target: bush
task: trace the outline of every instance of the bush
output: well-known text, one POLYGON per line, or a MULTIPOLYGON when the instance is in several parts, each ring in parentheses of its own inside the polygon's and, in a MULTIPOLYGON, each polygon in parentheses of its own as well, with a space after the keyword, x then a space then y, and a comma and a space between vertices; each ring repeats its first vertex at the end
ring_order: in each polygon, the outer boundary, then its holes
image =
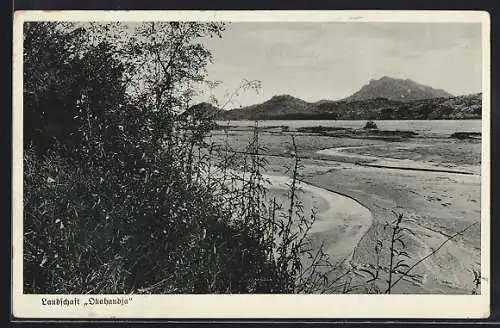
MULTIPOLYGON (((48 126, 64 126, 67 118, 55 114, 39 120, 37 115, 44 110, 38 104, 51 102, 57 95, 34 89, 33 94, 25 93, 26 113, 30 123, 25 130, 32 137, 24 152, 24 293, 160 293, 287 293, 317 289, 326 276, 314 267, 326 258, 322 252, 305 268, 299 258, 309 252, 307 234, 313 221, 300 211, 300 203, 296 198, 298 158, 293 169, 293 182, 290 192, 291 205, 288 214, 279 214, 275 203, 271 212, 265 200, 264 178, 260 173, 265 161, 259 156, 258 127, 248 147, 243 170, 248 178, 239 180, 241 187, 234 189, 227 186, 230 179, 214 179, 210 170, 217 160, 207 152, 205 136, 214 126, 213 117, 191 113, 182 116, 182 105, 188 103, 191 82, 204 78, 203 70, 211 55, 196 39, 203 35, 212 36, 221 32, 218 24, 184 23, 146 23, 138 29, 141 38, 130 49, 120 50, 123 57, 131 55, 135 65, 116 65, 112 43, 99 44, 91 49, 106 58, 96 72, 91 65, 75 66, 75 75, 95 76, 108 69, 113 73, 100 76, 102 80, 70 85, 71 95, 77 94, 77 103, 71 96, 61 100, 62 106, 78 113, 64 134, 47 133, 48 126), (107 93, 95 92, 92 99, 78 96, 88 94, 85 83, 95 86, 115 82, 123 76, 147 76, 148 84, 141 94, 123 94, 126 90, 118 88, 116 97, 108 98, 107 93), (177 63, 152 76, 144 66, 157 68, 166 62, 177 63), (37 144, 37 131, 55 140, 52 144, 37 144), (71 136, 77 136, 78 142, 70 143, 71 136), (299 213, 297 223, 293 213, 299 213)), ((226 178, 232 163, 230 149, 226 149, 226 154, 219 166, 226 178)), ((32 75, 26 77, 25 85, 36 87, 36 77, 45 75, 33 65, 32 75)), ((72 58, 71 48, 62 47, 60 51, 72 58)), ((39 30, 43 33, 50 33, 50 27, 39 30)), ((25 58, 26 63, 37 56, 25 58)), ((50 51, 41 46, 40 52, 50 51)), ((53 37, 63 38, 64 33, 53 37)))
POLYGON ((187 185, 180 174, 167 164, 162 173, 143 184, 127 183, 115 176, 109 176, 105 179, 92 171, 73 166, 60 156, 52 154, 40 159, 29 149, 24 156, 25 167, 24 220, 25 229, 24 287, 25 293, 122 293, 137 292, 160 293, 211 293, 226 292, 237 293, 252 292, 259 287, 259 280, 267 280, 267 291, 279 289, 280 282, 271 262, 267 258, 258 232, 245 222, 231 220, 232 213, 226 210, 222 200, 216 198, 209 189, 193 184, 187 185))
POLYGON ((368 121, 363 128, 364 129, 378 129, 378 128, 375 122, 371 121, 368 121))

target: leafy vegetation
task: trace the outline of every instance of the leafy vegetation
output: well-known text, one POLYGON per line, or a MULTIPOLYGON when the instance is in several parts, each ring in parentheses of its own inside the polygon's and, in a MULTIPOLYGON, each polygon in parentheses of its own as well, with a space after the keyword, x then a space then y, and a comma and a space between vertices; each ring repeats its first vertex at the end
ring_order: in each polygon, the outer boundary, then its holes
POLYGON ((26 141, 24 155, 24 292, 30 293, 287 293, 317 290, 326 276, 315 269, 319 263, 327 261, 327 255, 321 252, 314 254, 308 243, 307 232, 315 219, 300 212, 300 203, 296 198, 298 159, 293 169, 294 181, 290 188, 291 205, 287 211, 279 211, 280 205, 274 201, 271 210, 265 200, 265 180, 261 173, 263 163, 260 157, 257 129, 246 156, 241 178, 230 171, 232 159, 229 148, 220 164, 208 149, 204 136, 214 126, 212 117, 187 110, 196 85, 204 81, 204 69, 212 56, 198 41, 203 37, 219 37, 224 28, 222 24, 178 23, 145 23, 134 26, 134 32, 130 34, 130 26, 110 25, 77 26, 59 23, 26 23, 25 28, 25 123, 26 141), (214 179, 214 170, 222 172, 223 178, 214 179), (307 266, 299 260, 309 253, 307 266))

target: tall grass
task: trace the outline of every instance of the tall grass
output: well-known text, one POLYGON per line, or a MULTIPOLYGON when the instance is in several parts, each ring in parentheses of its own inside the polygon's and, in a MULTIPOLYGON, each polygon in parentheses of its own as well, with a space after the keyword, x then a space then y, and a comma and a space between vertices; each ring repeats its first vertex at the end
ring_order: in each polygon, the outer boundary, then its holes
POLYGON ((37 154, 35 147, 26 149, 24 155, 24 292, 29 293, 293 293, 320 290, 320 281, 326 281, 325 274, 316 269, 328 257, 320 250, 314 255, 307 234, 314 220, 314 215, 308 216, 303 213, 301 202, 297 199, 299 158, 294 157, 289 195, 290 206, 286 212, 281 211, 282 205, 266 199, 267 182, 263 173, 266 163, 262 156, 257 125, 244 157, 238 158, 227 148, 223 158, 215 158, 211 145, 206 145, 204 137, 211 127, 209 120, 170 116, 171 131, 162 145, 154 145, 154 136, 141 134, 149 128, 127 115, 119 122, 122 134, 117 142, 101 142, 98 129, 89 124, 82 127, 89 137, 80 160, 63 157, 56 152, 37 154), (232 168, 237 161, 243 164, 237 174, 232 168), (303 259, 306 253, 310 259, 305 267, 303 259), (223 171, 222 175, 216 178, 216 171, 223 171))

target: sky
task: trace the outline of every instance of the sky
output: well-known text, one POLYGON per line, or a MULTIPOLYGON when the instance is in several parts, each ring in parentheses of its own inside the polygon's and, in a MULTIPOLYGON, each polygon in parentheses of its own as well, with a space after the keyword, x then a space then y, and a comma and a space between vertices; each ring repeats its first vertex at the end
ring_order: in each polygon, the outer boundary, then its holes
POLYGON ((344 98, 357 91, 371 79, 377 79, 386 76, 409 79, 458 95, 482 92, 482 70, 481 25, 477 23, 405 23, 337 22, 333 23, 313 22, 258 22, 233 22, 228 25, 221 39, 205 39, 203 43, 212 51, 214 62, 207 67, 208 79, 223 82, 213 93, 221 102, 225 102, 227 95, 237 89, 243 79, 262 81, 260 92, 248 91, 241 93, 231 101, 231 107, 245 106, 265 101, 275 95, 288 94, 308 101, 333 100, 344 98))

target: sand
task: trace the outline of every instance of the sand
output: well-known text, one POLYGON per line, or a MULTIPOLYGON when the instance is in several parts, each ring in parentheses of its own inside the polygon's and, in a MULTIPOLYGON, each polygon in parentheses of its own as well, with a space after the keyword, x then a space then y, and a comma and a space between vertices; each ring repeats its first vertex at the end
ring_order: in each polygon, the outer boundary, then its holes
MULTIPOLYGON (((415 234, 404 233, 405 249, 411 257, 406 262, 411 265, 430 253, 450 236, 471 224, 476 223, 472 228, 447 243, 435 254, 411 270, 414 277, 402 279, 391 292, 408 294, 423 293, 470 294, 474 288, 474 275, 472 271, 480 269, 480 256, 481 178, 480 173, 481 143, 477 141, 457 140, 446 138, 423 138, 394 143, 359 139, 315 137, 297 134, 296 138, 302 159, 302 180, 314 188, 305 188, 304 198, 319 208, 318 220, 315 224, 315 238, 326 240, 329 254, 338 259, 348 256, 350 267, 357 268, 352 278, 354 284, 366 285, 369 276, 360 270, 375 265, 377 258, 374 248, 378 240, 382 241, 385 250, 379 257, 381 265, 387 267, 389 257, 387 251, 391 233, 383 226, 395 218, 393 210, 404 214, 404 226, 412 230, 415 234), (360 209, 358 214, 353 215, 350 208, 361 203, 361 208, 369 210, 371 217, 370 223, 359 215, 365 211, 360 209), (351 198, 352 202, 335 201, 336 192, 351 198), (356 221, 361 223, 361 227, 356 228, 356 221)), ((283 167, 291 161, 287 154, 286 136, 262 133, 259 140, 267 146, 268 175, 286 175, 283 167)), ((383 290, 387 287, 383 273, 376 285, 383 290)), ((232 140, 239 143, 245 140, 241 135, 232 140)), ((352 292, 363 293, 367 291, 361 288, 352 292)), ((286 196, 281 188, 282 198, 286 196)))
MULTIPOLYGON (((434 255, 420 264, 412 270, 413 278, 403 280, 395 286, 393 293, 429 293, 470 294, 474 286, 472 269, 480 269, 480 176, 465 167, 458 168, 468 174, 460 174, 445 172, 410 171, 397 168, 378 168, 344 162, 335 157, 335 161, 308 159, 303 160, 304 181, 324 190, 340 193, 351 197, 368 209, 372 215, 373 221, 368 230, 354 247, 354 254, 349 257, 351 265, 360 269, 376 263, 374 248, 377 240, 381 240, 386 246, 390 238, 383 226, 394 219, 393 209, 404 214, 405 220, 404 225, 412 230, 416 235, 404 234, 406 249, 411 258, 406 261, 411 265, 428 254, 450 236, 472 223, 477 222, 470 230, 450 241, 434 255)), ((353 247, 353 241, 347 242, 349 234, 333 227, 329 230, 318 228, 324 232, 318 237, 339 240, 331 243, 328 252, 338 259, 345 253, 340 243, 346 243, 346 247, 353 247), (337 253, 334 248, 340 249, 337 253)), ((349 204, 333 203, 338 208, 319 211, 318 215, 325 218, 333 214, 342 220, 348 220, 349 204)), ((269 172, 276 174, 283 173, 281 166, 290 159, 269 156, 269 172)), ((411 160, 416 169, 430 167, 441 169, 432 163, 423 164, 411 160)), ((358 283, 368 280, 368 276, 364 274, 354 276, 358 283)), ((387 252, 382 255, 381 264, 388 265, 387 252)), ((409 161, 394 159, 400 165, 409 161)), ((380 280, 380 289, 384 288, 387 284, 380 280)))
MULTIPOLYGON (((343 159, 351 159, 358 163, 362 163, 366 166, 385 168, 397 168, 409 170, 432 171, 438 171, 446 173, 453 173, 476 174, 480 174, 480 167, 477 165, 469 165, 465 164, 459 165, 452 165, 449 163, 435 162, 432 160, 417 160, 406 158, 394 158, 383 156, 366 155, 363 153, 373 153, 377 149, 388 147, 385 145, 371 145, 369 146, 353 146, 329 148, 319 150, 316 153, 320 155, 325 155, 342 160, 343 159), (351 152, 354 150, 362 151, 360 153, 351 152)), ((404 146, 397 146, 392 148, 392 153, 396 150, 410 152, 418 146, 416 145, 410 146, 406 145, 404 146)), ((434 146, 433 144, 424 145, 428 147, 434 146)), ((421 144, 419 147, 422 148, 421 144)))
MULTIPOLYGON (((297 194, 299 199, 304 205, 304 213, 308 214, 313 207, 319 212, 310 232, 313 239, 313 244, 319 244, 324 241, 325 251, 333 262, 338 262, 351 259, 356 248, 361 239, 369 229, 372 223, 372 214, 368 209, 353 199, 340 194, 317 187, 307 183, 302 182, 298 185, 301 191, 297 194)), ((279 191, 286 191, 291 182, 290 178, 284 176, 266 175, 269 179, 271 183, 270 190, 270 196, 278 194, 282 203, 287 205, 286 196, 279 191)))
MULTIPOLYGON (((346 261, 350 261, 359 242, 371 226, 373 219, 370 210, 352 198, 300 181, 297 185, 297 199, 302 205, 305 214, 308 218, 313 209, 317 214, 310 232, 311 241, 313 245, 319 245, 324 241, 324 251, 334 263, 346 261)), ((286 213, 289 203, 287 192, 292 182, 292 178, 282 175, 266 174, 262 177, 269 182, 265 184, 267 191, 267 197, 270 202, 274 197, 278 203, 282 205, 282 211, 286 213)), ((248 180, 248 176, 244 177, 242 173, 234 170, 228 170, 227 174, 241 177, 248 180)), ((235 189, 241 187, 241 180, 234 185, 235 189)), ((211 177, 216 178, 217 173, 213 173, 211 177)))
MULTIPOLYGON (((431 247, 436 247, 449 236, 474 222, 480 222, 480 206, 479 202, 480 188, 478 176, 467 176, 442 173, 395 170, 372 168, 354 167, 347 170, 340 170, 310 177, 307 180, 331 190, 343 192, 362 202, 373 213, 374 223, 356 248, 353 261, 359 264, 375 264, 374 247, 376 240, 381 240, 386 244, 390 240, 388 232, 383 229, 384 223, 392 221, 395 217, 393 210, 403 213, 406 224, 416 235, 405 234, 406 249, 412 258, 407 262, 411 264, 431 252, 431 247)), ((473 285, 473 274, 470 270, 479 268, 480 252, 480 227, 479 223, 461 237, 452 240, 434 256, 414 269, 422 278, 407 284, 400 284, 396 291, 408 293, 470 293, 473 285)))

